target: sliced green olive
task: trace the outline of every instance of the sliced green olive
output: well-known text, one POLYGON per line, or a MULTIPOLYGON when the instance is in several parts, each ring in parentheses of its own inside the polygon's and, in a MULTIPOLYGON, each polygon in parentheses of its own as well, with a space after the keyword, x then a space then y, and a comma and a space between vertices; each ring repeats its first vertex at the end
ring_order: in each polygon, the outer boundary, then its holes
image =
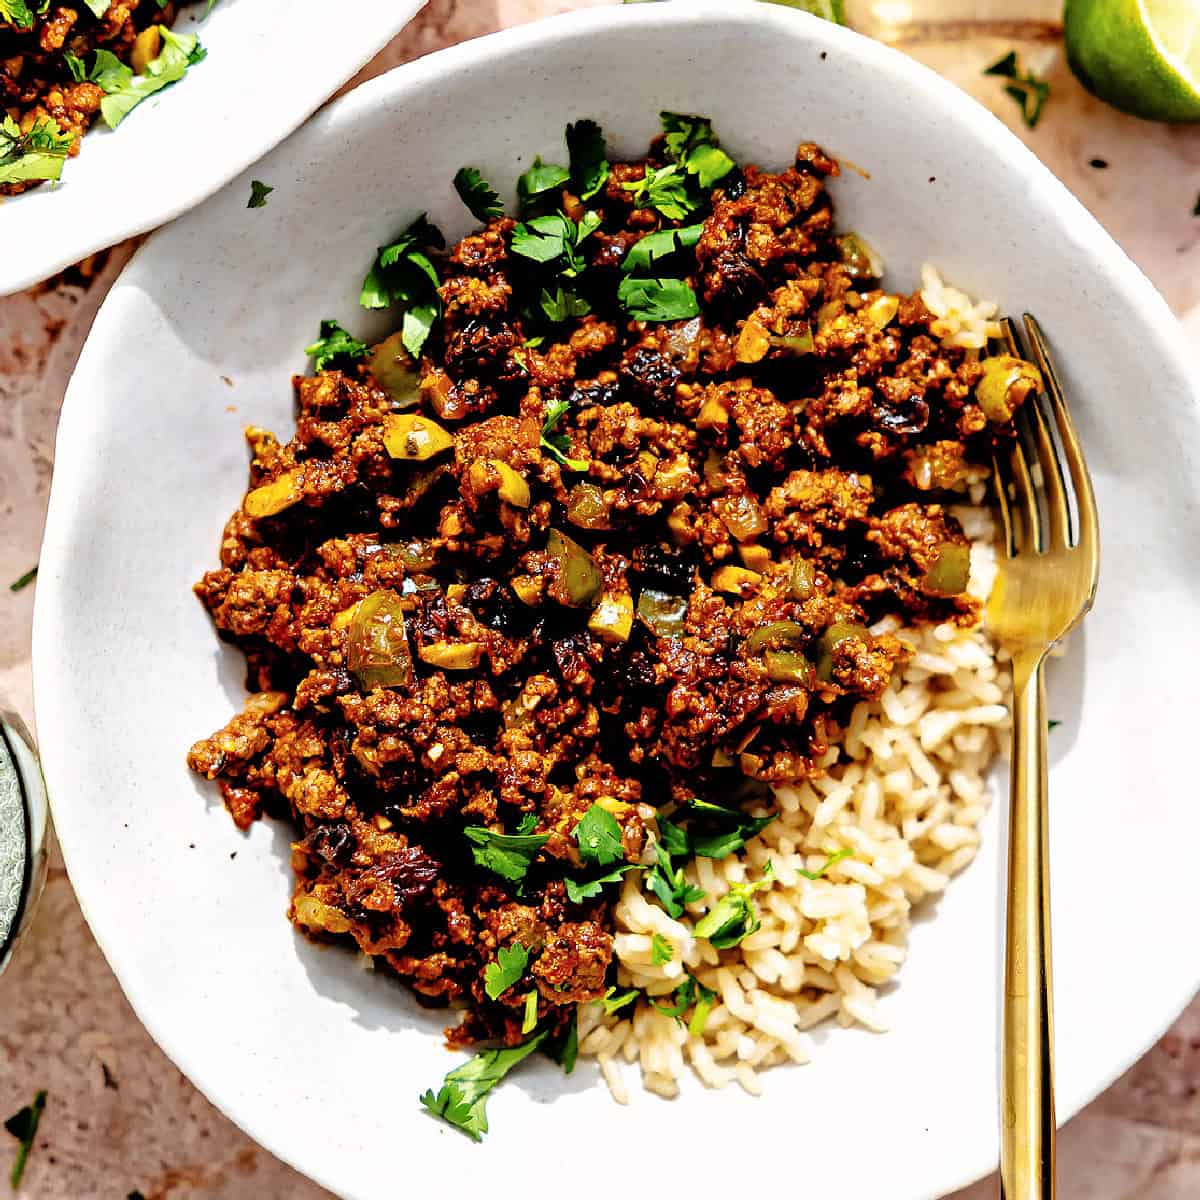
POLYGON ((1002 424, 1011 420, 1016 410, 1029 394, 1041 390, 1043 386, 1042 374, 1034 364, 1010 355, 997 355, 983 360, 983 374, 975 388, 976 401, 990 421, 1002 424))
POLYGON ((866 280, 879 279, 884 271, 881 258, 871 245, 857 234, 850 233, 836 237, 835 242, 842 262, 851 278, 855 280, 866 280))
POLYGON ((784 650, 768 649, 764 656, 767 677, 777 682, 792 682, 808 687, 812 686, 814 675, 813 667, 805 655, 796 650, 784 650))
POLYGON ((480 662, 481 646, 476 642, 459 642, 437 641, 420 647, 417 653, 421 660, 433 666, 446 670, 472 670, 480 662))
POLYGON ((414 407, 418 404, 420 396, 420 375, 403 344, 401 332, 396 332, 374 347, 367 362, 369 370, 381 387, 390 394, 396 409, 405 409, 414 407))
POLYGON ((389 414, 385 419, 383 427, 383 440, 388 453, 392 458, 413 461, 425 461, 453 447, 453 436, 429 417, 408 413, 389 414))
POLYGON ((739 542, 746 541, 756 537, 767 529, 767 522, 759 506, 753 496, 744 492, 727 498, 720 506, 720 515, 722 520, 732 537, 739 542))
POLYGON ((399 560, 408 572, 427 572, 437 565, 437 553, 435 544, 431 541, 423 539, 412 539, 405 542, 384 544, 384 549, 393 557, 399 560))
POLYGON ((866 627, 860 624, 848 622, 836 622, 823 631, 818 644, 819 655, 816 670, 817 678, 824 682, 830 682, 833 677, 833 657, 836 650, 844 641, 856 639, 869 645, 872 637, 866 627))
POLYGON ((484 494, 494 490, 502 500, 518 508, 528 508, 531 502, 531 494, 528 484, 522 475, 502 460, 494 459, 478 459, 471 463, 468 474, 470 484, 476 494, 484 494))
POLYGON ((559 576, 569 604, 576 607, 588 604, 599 594, 603 581, 601 571, 590 553, 572 539, 554 528, 548 534, 546 548, 547 553, 559 561, 559 576))
POLYGON ((776 621, 757 628, 750 633, 745 642, 747 653, 756 654, 769 647, 790 649, 803 646, 809 641, 809 635, 803 626, 793 621, 776 621))
POLYGON ((391 590, 378 590, 367 596, 358 606, 350 623, 347 638, 347 666, 364 689, 407 685, 412 680, 413 672, 411 652, 406 633, 403 608, 399 597, 391 590))
POLYGON ((959 595, 966 590, 970 571, 970 546, 953 543, 943 543, 938 550, 936 556, 927 569, 921 582, 921 591, 939 596, 959 595))
POLYGON ((644 589, 640 594, 637 605, 638 616, 657 637, 672 638, 682 637, 685 633, 688 602, 686 597, 652 589, 644 589))
POLYGON ((892 295, 883 295, 874 300, 867 306, 866 313, 868 319, 880 329, 884 328, 897 316, 899 305, 899 297, 892 295))
POLYGON ((595 484, 581 482, 574 485, 568 494, 566 509, 568 520, 578 527, 589 530, 611 530, 611 515, 601 488, 595 484))
POLYGON ((815 570, 811 562, 802 558, 796 558, 792 564, 789 577, 789 586, 792 597, 799 601, 805 601, 809 599, 815 594, 816 588, 815 570))
POLYGON ((769 341, 772 348, 783 351, 792 355, 804 355, 812 353, 814 349, 814 339, 811 328, 807 327, 794 334, 778 335, 773 334, 769 336, 769 341))
POLYGON ((255 518, 274 516, 295 504, 302 498, 301 473, 298 468, 282 474, 274 480, 252 490, 246 495, 243 506, 246 513, 255 518))

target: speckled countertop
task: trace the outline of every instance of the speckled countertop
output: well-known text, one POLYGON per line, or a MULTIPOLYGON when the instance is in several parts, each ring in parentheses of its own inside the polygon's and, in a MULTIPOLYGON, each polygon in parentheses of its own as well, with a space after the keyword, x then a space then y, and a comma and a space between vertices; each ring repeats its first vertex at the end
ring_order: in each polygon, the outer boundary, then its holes
MULTIPOLYGON (((0 987, 0 1119, 29 1101, 37 1087, 49 1090, 49 1102, 21 1193, 28 1200, 124 1200, 135 1188, 149 1200, 317 1200, 330 1196, 255 1146, 210 1106, 155 1046, 133 1015, 84 923, 58 858, 31 935, 0 987)), ((899 7, 876 0, 851 0, 851 23, 894 41, 992 106, 1085 202, 1157 284, 1200 346, 1200 219, 1192 211, 1200 190, 1200 130, 1149 126, 1113 114, 1081 93, 1064 66, 1053 23, 1013 23, 1010 0, 953 4, 930 0, 899 8, 954 25, 909 23, 901 37, 887 26, 899 7), (980 68, 1014 45, 1052 83, 1053 97, 1037 130, 1025 131, 995 81, 982 78, 980 68)), ((71 271, 52 284, 0 301, 0 582, 6 585, 35 564, 52 468, 54 431, 62 393, 97 306, 134 247, 126 244, 71 271)), ((1200 1195, 1200 1004, 1197 1000, 1147 1056, 1065 1128, 1060 1137, 1059 1200, 1191 1200, 1200 1195)), ((459 40, 584 3, 565 0, 435 0, 364 74, 371 74, 459 40)), ((0 696, 27 716, 33 712, 28 639, 34 588, 12 593, 0 589, 0 696)), ((993 1178, 947 1200, 990 1200, 999 1193, 993 1178)), ((0 1166, 6 1174, 12 1143, 0 1134, 0 1166)))

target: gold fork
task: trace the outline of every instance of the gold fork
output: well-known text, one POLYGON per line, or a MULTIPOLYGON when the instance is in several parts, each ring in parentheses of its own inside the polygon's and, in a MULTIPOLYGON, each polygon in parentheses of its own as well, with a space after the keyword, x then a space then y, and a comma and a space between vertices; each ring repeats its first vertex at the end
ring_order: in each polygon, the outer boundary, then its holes
MULTIPOLYGON (((1028 313, 1023 322, 1046 388, 1044 407, 1035 394, 1028 397, 1018 422, 1022 434, 1008 452, 995 455, 994 474, 1003 533, 1000 568, 987 611, 987 623, 997 642, 1011 653, 1013 682, 1010 823, 1001 1090, 1001 1195, 1007 1200, 1052 1200, 1055 1188, 1055 1124, 1053 1086, 1053 1031, 1047 821, 1047 721, 1043 667, 1050 648, 1078 624, 1093 604, 1099 569, 1099 533, 1093 489, 1071 417, 1040 326, 1028 313), (1067 481, 1075 499, 1072 518, 1067 481), (1056 448, 1050 426, 1056 430, 1061 452, 1056 448)), ((1012 321, 1003 321, 1003 337, 1009 354, 1025 359, 1012 321)))

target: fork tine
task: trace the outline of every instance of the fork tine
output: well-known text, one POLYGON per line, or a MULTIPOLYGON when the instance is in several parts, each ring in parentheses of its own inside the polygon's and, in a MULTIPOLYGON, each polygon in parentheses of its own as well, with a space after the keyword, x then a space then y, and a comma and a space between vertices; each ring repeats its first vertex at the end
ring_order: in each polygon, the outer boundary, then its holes
POLYGON ((1012 492, 1014 535, 1014 554, 1025 552, 1040 552, 1044 545, 1037 499, 1028 463, 1021 441, 1019 437, 1013 439, 1008 455, 1008 463, 1012 492))
MULTIPOLYGON (((1025 418, 1030 428, 1040 470, 1040 483, 1046 506, 1046 524, 1047 544, 1050 549, 1066 549, 1071 543, 1071 520, 1062 465, 1041 406, 1036 395, 1029 398, 1024 406, 1025 418)), ((1011 319, 1005 318, 1002 323, 1004 337, 1012 354, 1023 359, 1027 358, 1011 319)))
MULTIPOLYGON (((1078 518, 1077 545, 1085 549, 1092 555, 1094 564, 1098 564, 1098 518, 1093 487, 1067 403, 1041 327, 1031 314, 1025 313, 1024 324, 1034 350, 1036 361, 1046 383, 1052 410, 1074 488, 1078 518)), ((1095 585, 1096 566, 1093 570, 1093 592, 1095 585)))
POLYGON ((998 454, 993 454, 993 482, 997 505, 1000 513, 1003 536, 1003 548, 1006 558, 1012 558, 1016 552, 1016 546, 1013 522, 1008 493, 1008 479, 998 454))

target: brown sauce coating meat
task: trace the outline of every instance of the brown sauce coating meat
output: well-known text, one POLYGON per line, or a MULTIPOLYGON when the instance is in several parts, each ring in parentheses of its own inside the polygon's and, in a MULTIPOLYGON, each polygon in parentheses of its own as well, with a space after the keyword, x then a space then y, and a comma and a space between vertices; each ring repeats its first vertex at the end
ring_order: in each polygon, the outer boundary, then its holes
MULTIPOLYGON (((251 694, 244 713, 190 751, 191 768, 218 783, 239 827, 267 812, 295 825, 293 921, 313 937, 351 939, 432 1003, 458 1003, 468 1010, 451 1041, 520 1040, 524 1001, 535 992, 541 1026, 555 1027, 613 982, 612 888, 574 904, 562 878, 585 874, 573 831, 594 804, 615 817, 626 862, 642 860, 650 807, 808 776, 856 702, 878 698, 909 651, 900 639, 867 630, 879 617, 973 623, 978 605, 964 593, 969 544, 945 504, 1008 428, 987 423, 972 396, 982 370, 972 353, 939 345, 920 297, 889 297, 848 265, 826 186, 837 165, 808 143, 786 171, 734 170, 690 220, 702 223, 690 274, 701 314, 660 324, 630 320, 614 300, 621 259, 645 234, 680 223, 633 204, 627 187, 663 161, 658 143, 646 161, 618 164, 592 204, 601 226, 581 247, 594 279, 590 313, 536 331, 524 299, 531 267, 511 250, 515 221, 498 217, 438 258, 443 319, 424 348, 417 409, 406 408, 361 365, 296 379, 297 433, 287 444, 250 429, 252 495, 225 527, 220 563, 196 586, 221 635, 246 651, 251 694), (544 836, 525 878, 515 883, 474 863, 465 827, 544 836), (366 611, 392 614, 374 631, 388 643, 383 683, 355 664, 366 611), (517 942, 529 952, 523 977, 494 999, 484 990, 485 969, 517 942), (552 454, 542 437, 545 412, 564 405, 552 454), (431 428, 445 435, 444 449, 410 462, 431 428)), ((564 193, 561 208, 578 216, 582 202, 564 193)))

